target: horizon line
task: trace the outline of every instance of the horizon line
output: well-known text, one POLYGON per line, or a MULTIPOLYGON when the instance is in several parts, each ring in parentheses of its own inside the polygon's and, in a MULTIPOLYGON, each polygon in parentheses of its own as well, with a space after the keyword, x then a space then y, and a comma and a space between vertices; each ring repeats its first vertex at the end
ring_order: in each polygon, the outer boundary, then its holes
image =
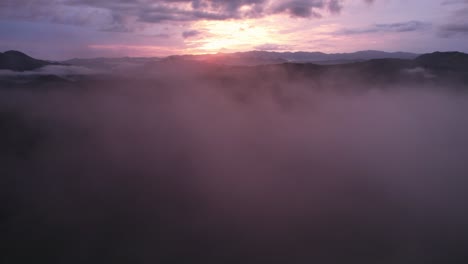
MULTIPOLYGON (((401 51, 390 51, 370 49, 359 50, 350 52, 334 52, 310 51, 298 50, 290 51, 286 51, 264 50, 252 49, 252 50, 229 52, 224 52, 220 51, 211 53, 187 53, 175 54, 159 56, 155 55, 156 56, 108 56, 86 57, 88 56, 80 57, 74 57, 65 59, 61 59, 57 60, 45 58, 41 58, 34 56, 33 58, 55 62, 60 62, 77 59, 117 59, 128 58, 132 59, 155 58, 159 58, 161 59, 173 57, 194 56, 222 55, 236 54, 243 53, 255 52, 276 53, 280 54, 283 53, 319 53, 327 55, 333 55, 350 54, 362 52, 380 52, 392 54, 397 53, 405 53, 409 54, 418 55, 429 54, 439 52, 458 52, 468 54, 468 53, 462 51, 454 50, 435 50, 430 52, 426 52, 420 53, 421 52, 401 51)), ((28 56, 33 57, 26 52, 13 49, 9 49, 11 50, 0 51, 0 53, 5 53, 11 51, 15 51, 20 52, 28 56)))

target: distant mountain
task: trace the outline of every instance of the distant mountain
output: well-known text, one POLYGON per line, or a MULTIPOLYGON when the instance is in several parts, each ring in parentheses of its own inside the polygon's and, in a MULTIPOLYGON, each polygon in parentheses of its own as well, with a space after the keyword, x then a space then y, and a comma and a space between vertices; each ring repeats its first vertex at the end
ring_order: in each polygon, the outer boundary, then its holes
POLYGON ((124 57, 120 58, 77 58, 69 60, 63 61, 63 63, 77 66, 81 66, 94 69, 112 70, 130 68, 135 67, 139 67, 149 63, 161 60, 160 58, 156 57, 124 57))
POLYGON ((59 65, 56 63, 40 60, 35 59, 21 52, 17 51, 8 51, 0 54, 0 69, 6 70, 19 71, 29 71, 33 70, 49 65, 59 65))
POLYGON ((388 52, 368 50, 369 51, 360 51, 352 53, 334 53, 330 54, 319 52, 288 52, 280 53, 274 52, 256 51, 248 52, 244 55, 264 56, 268 56, 267 53, 270 56, 275 56, 291 62, 316 62, 339 61, 362 61, 374 59, 382 59, 386 58, 399 59, 411 59, 416 58, 418 54, 399 52, 390 53, 388 52))
MULTIPOLYGON (((468 54, 447 52, 438 52, 419 56, 413 59, 398 59, 394 58, 374 59, 350 63, 326 65, 319 65, 315 63, 304 63, 290 62, 278 64, 259 65, 254 67, 232 66, 221 66, 215 71, 205 71, 205 79, 220 80, 221 85, 227 85, 231 82, 235 84, 237 80, 249 79, 254 83, 260 80, 265 82, 279 78, 285 78, 292 82, 305 82, 309 85, 320 87, 346 89, 352 83, 352 87, 360 86, 364 89, 371 87, 383 87, 398 84, 433 85, 437 84, 442 86, 468 88, 468 65, 467 60, 468 54)), ((197 62, 202 65, 207 63, 197 62)), ((160 70, 165 70, 161 65, 160 70)))
POLYGON ((224 53, 200 55, 191 55, 171 56, 172 59, 179 58, 177 59, 203 61, 227 65, 249 66, 271 64, 277 64, 286 62, 301 63, 311 63, 328 65, 329 64, 340 64, 371 60, 372 59, 413 59, 419 56, 418 54, 402 52, 396 52, 392 53, 380 51, 369 50, 350 53, 338 53, 330 54, 319 52, 279 52, 255 51, 232 53, 224 53))
POLYGON ((164 60, 176 61, 176 60, 205 62, 223 65, 240 66, 252 66, 274 64, 279 64, 284 63, 289 61, 281 57, 278 53, 274 53, 262 52, 250 51, 252 52, 228 53, 209 54, 197 55, 177 55, 168 57, 164 60))
MULTIPOLYGON (((259 75, 263 76, 261 80, 273 79, 279 74, 286 74, 290 80, 312 80, 316 83, 323 83, 323 87, 334 86, 346 87, 350 80, 361 83, 363 87, 370 87, 374 85, 397 83, 453 83, 465 87, 468 82, 468 54, 457 52, 436 52, 429 54, 419 55, 401 52, 391 53, 376 51, 363 51, 354 53, 328 54, 317 52, 303 52, 285 53, 258 51, 236 53, 205 55, 188 55, 172 56, 165 58, 113 58, 75 59, 64 62, 65 68, 79 66, 80 72, 86 72, 86 68, 91 71, 104 72, 99 78, 105 78, 118 76, 124 78, 137 75, 144 80, 163 78, 180 78, 180 76, 194 76, 210 80, 219 80, 224 85, 231 80, 247 78, 257 81, 259 75)), ((50 74, 34 72, 15 75, 3 75, 0 81, 7 84, 36 81, 46 83, 71 80, 85 80, 96 77, 82 73, 75 73, 73 78, 63 78, 52 71, 50 74)), ((18 71, 26 71, 54 63, 34 59, 22 53, 12 51, 0 53, 1 69, 8 69, 18 71)))
POLYGON ((117 58, 105 58, 73 59, 62 62, 67 64, 99 69, 110 69, 142 66, 147 63, 152 63, 162 61, 189 61, 206 62, 215 64, 235 66, 254 66, 261 65, 278 64, 290 62, 295 63, 313 63, 323 65, 351 63, 376 59, 382 59, 386 58, 395 59, 413 59, 420 55, 416 54, 403 52, 395 52, 391 53, 387 52, 370 50, 351 53, 340 53, 328 54, 320 52, 280 52, 254 51, 231 53, 205 54, 199 55, 176 55, 163 58, 133 58, 129 57, 117 58))

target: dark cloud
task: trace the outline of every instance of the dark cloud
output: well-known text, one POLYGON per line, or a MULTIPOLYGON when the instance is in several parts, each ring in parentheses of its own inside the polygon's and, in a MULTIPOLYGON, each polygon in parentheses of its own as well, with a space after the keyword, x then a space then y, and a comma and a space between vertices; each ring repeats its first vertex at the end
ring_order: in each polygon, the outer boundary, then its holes
POLYGON ((441 3, 443 5, 448 5, 463 4, 468 4, 468 0, 446 0, 441 3))
POLYGON ((133 26, 128 23, 128 17, 115 13, 110 10, 101 8, 95 8, 88 6, 81 8, 71 5, 66 1, 55 0, 49 1, 44 0, 32 1, 23 0, 11 1, 7 0, 0 3, 0 17, 4 20, 37 21, 50 22, 48 23, 80 26, 87 27, 93 27, 105 31, 118 31, 123 32, 125 27, 133 26))
POLYGON ((162 33, 160 34, 156 34, 151 36, 151 37, 160 38, 164 38, 166 39, 171 37, 171 36, 170 34, 162 33))
POLYGON ((447 24, 440 27, 439 31, 439 35, 442 37, 449 37, 463 35, 468 35, 468 21, 467 23, 453 24, 447 24))
POLYGON ((468 35, 468 0, 447 0, 442 3, 442 5, 455 5, 459 8, 453 11, 451 15, 446 23, 439 27, 438 36, 446 38, 456 36, 461 36, 468 35))
POLYGON ((464 7, 466 8, 459 9, 454 12, 454 16, 461 19, 464 19, 468 17, 468 7, 464 7))
POLYGON ((321 17, 318 12, 322 10, 327 10, 333 13, 339 13, 342 8, 342 2, 345 0, 294 0, 290 1, 246 0, 236 0, 232 1, 222 0, 170 0, 158 1, 154 3, 136 0, 125 0, 109 2, 105 1, 73 0, 69 4, 81 6, 85 6, 108 9, 114 12, 137 16, 142 22, 157 23, 165 21, 191 21, 201 19, 218 20, 248 18, 252 18, 264 16, 277 13, 286 13, 296 17, 321 17), (186 8, 188 4, 191 8, 186 8))
POLYGON ((323 8, 323 2, 321 1, 290 1, 281 4, 276 7, 274 11, 278 13, 287 12, 293 16, 300 17, 308 17, 312 16, 316 17, 320 17, 321 16, 312 9, 317 8, 323 8))
POLYGON ((187 38, 194 37, 200 34, 202 32, 195 30, 191 30, 189 31, 184 31, 182 34, 183 38, 187 38))
POLYGON ((397 23, 387 24, 376 24, 375 27, 383 31, 405 32, 411 31, 415 31, 419 30, 424 29, 428 26, 428 24, 423 22, 417 21, 410 21, 408 22, 397 23))
POLYGON ((141 22, 158 23, 165 21, 192 21, 201 19, 216 20, 222 20, 231 18, 254 17, 258 15, 263 11, 262 8, 266 2, 265 0, 238 0, 234 1, 218 0, 209 1, 205 0, 165 0, 153 2, 134 0, 104 1, 74 0, 68 4, 79 6, 84 6, 107 9, 114 13, 118 13, 131 16, 136 16, 141 22), (241 11, 241 7, 248 7, 250 11, 241 11))
POLYGON ((342 7, 341 2, 343 1, 339 0, 331 0, 328 4, 328 10, 329 8, 330 12, 335 13, 339 13, 341 11, 342 7))
POLYGON ((279 2, 272 12, 277 13, 288 13, 294 17, 319 17, 323 16, 318 11, 326 9, 332 13, 339 13, 342 8, 342 0, 327 0, 329 1, 323 0, 296 0, 292 1, 285 1, 279 2))
POLYGON ((386 24, 375 24, 370 27, 365 28, 351 29, 344 29, 337 32, 339 34, 351 35, 354 34, 362 34, 382 32, 409 32, 423 30, 431 26, 429 23, 418 21, 409 21, 405 22, 386 24))
POLYGON ((165 0, 156 1, 136 0, 124 0, 108 1, 98 0, 94 1, 88 0, 57 0, 47 1, 43 0, 33 1, 22 0, 14 1, 7 0, 0 3, 0 17, 34 21, 47 21, 55 23, 68 24, 83 26, 94 26, 101 30, 107 31, 126 32, 137 30, 135 23, 160 23, 174 21, 196 21, 201 19, 210 20, 219 20, 263 17, 274 14, 284 13, 294 17, 311 18, 318 18, 323 16, 323 12, 338 13, 342 10, 345 0, 282 0, 278 1, 266 0, 165 0))

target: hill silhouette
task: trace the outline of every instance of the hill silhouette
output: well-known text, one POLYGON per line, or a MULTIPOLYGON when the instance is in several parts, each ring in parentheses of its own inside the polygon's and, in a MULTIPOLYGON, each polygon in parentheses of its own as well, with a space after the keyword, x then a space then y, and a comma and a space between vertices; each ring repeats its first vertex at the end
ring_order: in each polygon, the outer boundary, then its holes
POLYGON ((11 51, 7 51, 3 53, 0 53, 0 69, 6 70, 19 71, 28 71, 33 70, 49 65, 57 65, 59 64, 42 60, 35 59, 21 52, 12 50, 11 51))
POLYGON ((459 52, 433 52, 435 53, 425 54, 420 56, 415 59, 416 63, 420 66, 438 70, 445 70, 468 71, 468 54, 463 53, 459 52))

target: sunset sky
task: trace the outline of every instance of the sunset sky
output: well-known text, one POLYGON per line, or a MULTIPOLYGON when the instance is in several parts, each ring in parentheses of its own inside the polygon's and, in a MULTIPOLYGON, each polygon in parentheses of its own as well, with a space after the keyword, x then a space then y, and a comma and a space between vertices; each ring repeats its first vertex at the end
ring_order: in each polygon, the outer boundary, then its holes
POLYGON ((23 51, 35 57, 58 60, 79 57, 160 56, 175 54, 193 54, 257 50, 280 51, 321 51, 330 53, 347 52, 371 49, 389 51, 406 51, 420 53, 453 50, 468 52, 468 0, 258 0, 164 0, 158 1, 146 0, 0 0, 0 52, 12 49, 23 51))

